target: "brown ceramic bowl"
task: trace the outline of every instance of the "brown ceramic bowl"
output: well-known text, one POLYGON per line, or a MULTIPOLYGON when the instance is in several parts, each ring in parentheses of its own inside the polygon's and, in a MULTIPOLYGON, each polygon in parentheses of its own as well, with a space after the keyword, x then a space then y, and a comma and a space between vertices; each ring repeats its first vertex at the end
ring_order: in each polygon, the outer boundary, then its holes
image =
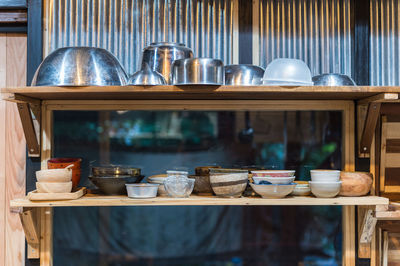
POLYGON ((222 168, 219 166, 199 166, 201 167, 196 167, 195 170, 195 175, 198 176, 209 176, 209 171, 210 173, 209 169, 212 168, 222 168))
POLYGON ((47 161, 47 165, 48 169, 57 169, 64 168, 72 164, 73 165, 72 170, 72 186, 73 188, 77 187, 80 181, 81 175, 81 163, 82 159, 78 158, 52 158, 47 161))
POLYGON ((195 180, 195 182, 193 192, 199 195, 212 195, 213 193, 210 182, 210 178, 209 175, 205 176, 190 175, 189 178, 194 178, 195 180))

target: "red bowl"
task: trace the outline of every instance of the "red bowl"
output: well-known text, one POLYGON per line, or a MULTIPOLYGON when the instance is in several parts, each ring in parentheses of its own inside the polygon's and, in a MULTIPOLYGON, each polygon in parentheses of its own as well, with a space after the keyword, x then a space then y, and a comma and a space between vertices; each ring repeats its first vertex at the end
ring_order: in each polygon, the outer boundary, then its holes
POLYGON ((72 180, 73 188, 77 187, 80 181, 81 175, 81 163, 82 159, 78 158, 52 158, 47 161, 47 165, 48 169, 57 169, 64 168, 72 164, 73 165, 72 170, 72 180))

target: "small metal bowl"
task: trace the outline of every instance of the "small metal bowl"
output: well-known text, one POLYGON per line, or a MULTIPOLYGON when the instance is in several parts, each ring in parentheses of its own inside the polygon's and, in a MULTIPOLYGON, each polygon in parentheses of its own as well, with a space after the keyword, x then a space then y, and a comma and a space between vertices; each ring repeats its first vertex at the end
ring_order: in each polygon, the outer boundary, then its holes
POLYGON ((185 59, 175 60, 172 65, 171 77, 173 85, 216 85, 216 86, 224 84, 224 74, 223 63, 221 60, 209 58, 191 58, 185 59))
POLYGON ((356 83, 348 76, 343 74, 329 73, 315 76, 312 79, 314 83, 314 86, 356 86, 356 83))
POLYGON ((126 85, 127 81, 127 76, 123 68, 116 57, 105 49, 89 47, 64 47, 56 50, 45 58, 38 68, 31 84, 33 86, 100 86, 115 85, 117 86, 126 85))
POLYGON ((258 85, 262 84, 262 80, 265 70, 259 66, 243 64, 237 65, 228 65, 224 67, 225 73, 225 85, 258 85))
POLYGON ((135 73, 131 76, 128 82, 129 85, 165 85, 166 81, 164 77, 159 73, 155 71, 151 70, 151 68, 146 64, 143 69, 142 69, 135 73))

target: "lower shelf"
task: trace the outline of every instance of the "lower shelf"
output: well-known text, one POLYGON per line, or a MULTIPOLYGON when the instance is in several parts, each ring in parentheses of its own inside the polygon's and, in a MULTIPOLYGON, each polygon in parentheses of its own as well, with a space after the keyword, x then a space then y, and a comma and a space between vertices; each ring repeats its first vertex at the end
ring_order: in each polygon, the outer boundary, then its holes
POLYGON ((230 198, 221 198, 210 196, 192 196, 189 198, 177 198, 159 197, 151 199, 132 199, 125 196, 109 196, 88 194, 79 199, 73 200, 47 201, 31 201, 27 198, 11 200, 10 207, 46 207, 87 206, 193 206, 244 205, 273 205, 277 206, 282 205, 294 206, 311 205, 337 205, 341 206, 350 205, 354 206, 359 205, 385 205, 389 204, 389 199, 375 196, 355 197, 318 198, 310 197, 289 197, 281 199, 267 199, 252 197, 230 198))

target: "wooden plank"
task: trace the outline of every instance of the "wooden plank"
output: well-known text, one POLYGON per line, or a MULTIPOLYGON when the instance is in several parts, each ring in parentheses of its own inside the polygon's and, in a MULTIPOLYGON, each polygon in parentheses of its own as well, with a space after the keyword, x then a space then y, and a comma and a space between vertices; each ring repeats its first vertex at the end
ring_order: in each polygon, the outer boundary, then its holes
MULTIPOLYGON (((387 118, 386 117, 387 129, 387 139, 400 139, 400 123, 387 122, 387 118)), ((399 110, 400 112, 400 109, 399 110)))
MULTIPOLYGON (((21 123, 19 117, 18 111, 15 104, 11 103, 7 103, 7 111, 6 115, 7 119, 6 152, 7 152, 6 165, 7 166, 5 183, 6 191, 6 202, 7 206, 6 217, 6 260, 5 265, 22 265, 25 260, 25 241, 23 229, 20 221, 19 214, 11 211, 9 204, 9 200, 25 195, 25 186, 26 144, 21 123)), ((7 36, 7 66, 6 73, 7 79, 6 86, 24 86, 26 83, 26 63, 27 59, 26 52, 26 34, 9 34, 7 36)))
POLYGON ((388 243, 389 245, 388 238, 388 233, 387 231, 383 231, 383 240, 382 257, 382 266, 387 266, 388 264, 388 243))
POLYGON ((398 93, 383 93, 368 97, 358 101, 357 103, 362 105, 364 104, 368 104, 374 102, 382 102, 395 101, 399 99, 398 93))
POLYGON ((27 12, 26 8, 25 10, 21 9, 23 10, 2 10, 0 13, 0 24, 5 23, 9 24, 11 23, 15 23, 26 24, 27 22, 27 12))
POLYGON ((100 100, 104 99, 117 100, 142 99, 273 99, 334 100, 358 100, 384 93, 400 93, 400 87, 381 87, 375 86, 353 87, 338 87, 310 86, 292 87, 270 86, 237 86, 225 85, 219 86, 197 85, 177 86, 167 85, 161 86, 102 86, 80 87, 35 87, 3 88, 0 92, 18 94, 34 98, 48 100, 100 100))
POLYGON ((359 146, 360 150, 361 155, 363 153, 369 154, 370 152, 373 136, 376 127, 380 112, 381 103, 378 103, 374 102, 369 104, 367 114, 366 120, 364 125, 359 146))
POLYGON ((51 207, 74 206, 196 206, 244 205, 267 206, 283 206, 287 205, 296 206, 338 205, 340 206, 371 205, 382 205, 389 204, 389 200, 385 198, 373 196, 357 197, 316 198, 314 197, 288 197, 281 199, 266 199, 255 197, 249 197, 233 198, 229 199, 210 196, 196 196, 194 195, 189 198, 179 198, 159 197, 151 199, 133 199, 123 195, 119 196, 109 196, 88 194, 79 199, 60 201, 31 201, 26 198, 16 199, 11 201, 11 207, 51 207))
POLYGON ((40 215, 41 231, 40 236, 41 234, 40 249, 40 265, 43 266, 52 266, 53 264, 53 212, 53 208, 49 207, 45 207, 47 208, 40 208, 41 213, 40 215))
POLYGON ((381 139, 380 144, 381 142, 380 151, 380 172, 379 179, 380 183, 379 188, 382 193, 385 189, 385 168, 387 167, 386 158, 386 143, 388 131, 388 124, 386 121, 386 116, 382 116, 381 121, 381 139))
MULTIPOLYGON (((0 248, 0 266, 5 266, 5 226, 6 218, 5 220, 6 206, 5 191, 6 169, 6 125, 6 102, 0 99, 0 246, 3 248, 0 248)), ((0 34, 0 86, 5 88, 6 84, 6 34, 0 34)))
POLYGON ((342 249, 342 261, 343 265, 348 266, 355 266, 356 253, 355 248, 356 250, 355 239, 356 238, 355 231, 355 206, 342 206, 342 240, 343 244, 342 249))
POLYGON ((385 168, 385 185, 388 186, 400 186, 400 164, 399 167, 393 168, 385 168))
POLYGON ((354 114, 354 102, 349 102, 344 104, 345 108, 343 114, 343 122, 344 142, 343 146, 344 154, 343 158, 344 162, 344 166, 343 169, 346 171, 355 171, 355 127, 354 123, 355 119, 354 114))
MULTIPOLYGON (((362 133, 366 118, 368 109, 368 104, 362 104, 364 105, 357 104, 357 142, 358 146, 360 145, 362 133)), ((358 150, 358 156, 361 157, 369 156, 369 154, 360 153, 360 150, 358 150)))
MULTIPOLYGON (((381 156, 383 157, 385 156, 384 160, 385 160, 384 164, 382 163, 381 165, 385 168, 395 168, 400 167, 400 154, 398 153, 387 153, 384 155, 381 156)), ((383 144, 382 147, 384 147, 383 144)))
MULTIPOLYGON (((371 239, 368 241, 363 241, 361 240, 366 239, 366 233, 367 233, 364 228, 367 223, 367 219, 368 215, 372 216, 372 212, 375 208, 372 206, 358 206, 357 211, 358 219, 358 237, 359 241, 358 246, 358 257, 361 258, 371 258, 371 244, 370 246, 371 239)), ((374 226, 373 230, 374 228, 375 230, 375 224, 374 226)), ((376 225, 376 220, 375 223, 376 225)), ((372 234, 371 237, 372 239, 372 234)))
MULTIPOLYGON (((386 142, 386 152, 389 153, 400 153, 400 139, 387 139, 386 142)), ((400 162, 399 165, 400 167, 400 162)))

